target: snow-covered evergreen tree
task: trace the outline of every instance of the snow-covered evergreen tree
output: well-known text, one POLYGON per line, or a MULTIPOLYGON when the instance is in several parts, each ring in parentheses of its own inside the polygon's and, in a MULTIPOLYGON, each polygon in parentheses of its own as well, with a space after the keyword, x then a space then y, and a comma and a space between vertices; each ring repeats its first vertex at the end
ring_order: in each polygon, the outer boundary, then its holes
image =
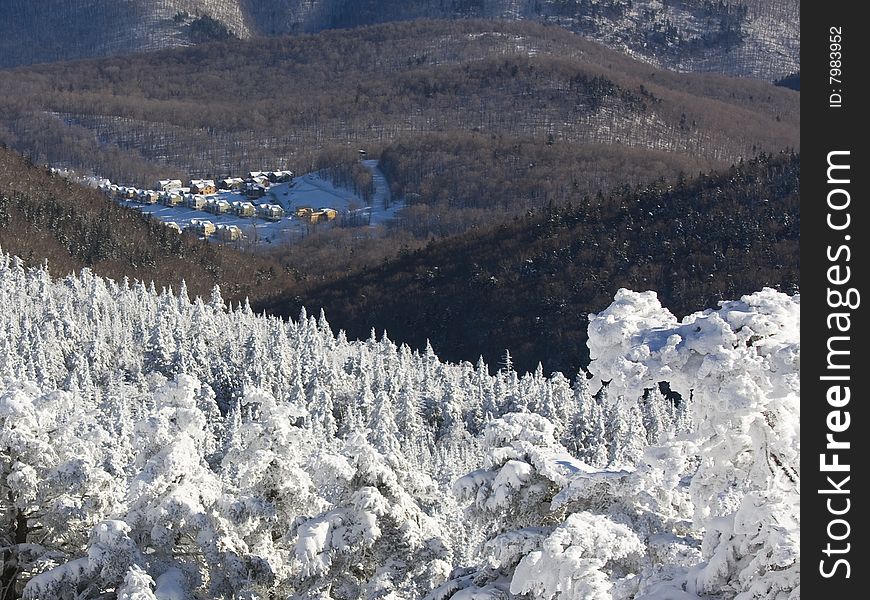
MULTIPOLYGON (((644 389, 665 381, 684 398, 691 397, 694 428, 689 437, 697 446, 697 471, 691 475, 689 490, 694 508, 694 524, 703 533, 703 560, 688 576, 688 589, 700 594, 720 594, 741 600, 799 598, 799 370, 799 296, 789 297, 769 288, 736 301, 724 302, 719 310, 696 313, 679 321, 661 305, 653 292, 637 293, 621 289, 610 308, 589 320, 591 371, 628 397, 639 397, 644 389)), ((676 442, 671 447, 675 450, 691 448, 676 442)))
POLYGON ((425 514, 417 502, 405 489, 408 476, 393 456, 383 456, 360 432, 349 439, 340 455, 324 455, 316 461, 320 487, 327 490, 332 507, 308 519, 301 520, 296 529, 295 563, 299 573, 297 587, 303 595, 339 599, 346 598, 419 597, 445 579, 450 569, 450 552, 437 520, 425 514))
POLYGON ((607 600, 794 600, 799 596, 798 507, 798 299, 767 290, 678 321, 649 294, 622 293, 590 323, 591 378, 518 374, 505 365, 492 375, 484 362, 451 364, 440 361, 430 346, 418 353, 383 336, 356 343, 332 332, 324 315, 288 321, 254 314, 246 303, 228 308, 216 287, 208 301, 137 282, 103 280, 87 270, 54 282, 44 268, 27 270, 21 261, 0 253, 0 590, 8 598, 99 600, 320 598, 329 599, 601 598, 607 600), (661 394, 658 383, 667 382, 674 394, 661 394))

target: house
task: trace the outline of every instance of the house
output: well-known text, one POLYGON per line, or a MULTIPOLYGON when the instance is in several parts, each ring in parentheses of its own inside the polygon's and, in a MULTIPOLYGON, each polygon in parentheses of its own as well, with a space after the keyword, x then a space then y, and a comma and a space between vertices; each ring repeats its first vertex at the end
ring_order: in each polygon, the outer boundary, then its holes
POLYGON ((218 238, 223 241, 236 241, 240 240, 244 237, 240 228, 235 225, 218 225, 216 232, 218 238))
POLYGON ((269 187, 271 183, 268 172, 256 171, 251 171, 248 176, 244 181, 244 188, 246 189, 255 186, 269 187))
POLYGON ((272 221, 277 221, 283 218, 285 215, 283 208, 278 205, 268 204, 262 204, 257 207, 257 214, 262 218, 272 221))
POLYGON ((267 174, 263 173, 253 177, 251 177, 247 180, 250 186, 251 183, 264 187, 268 187, 272 184, 267 174))
POLYGON ((207 196, 206 201, 205 210, 216 215, 228 214, 231 210, 230 204, 225 200, 221 199, 216 196, 207 196))
POLYGON ((160 192, 153 190, 143 190, 138 193, 137 197, 137 201, 143 204, 155 204, 159 202, 160 198, 160 192))
POLYGON ((179 225, 175 222, 169 221, 171 222, 166 222, 165 225, 169 228, 176 231, 179 235, 182 231, 179 225))
POLYGON ((286 170, 280 170, 278 171, 271 171, 265 174, 268 179, 271 183, 284 183, 288 182, 292 180, 294 175, 292 171, 286 170))
POLYGON ((190 208, 196 210, 202 210, 206 204, 206 200, 205 196, 196 194, 189 194, 185 196, 185 205, 190 208))
POLYGON ((226 178, 221 180, 218 184, 218 188, 222 190, 236 191, 241 190, 244 184, 244 180, 240 178, 226 178))
POLYGON ((157 182, 155 189, 159 191, 165 191, 176 190, 182 187, 182 181, 177 179, 171 179, 167 180, 161 180, 157 182))
POLYGON ((266 190, 264 186, 257 184, 253 182, 247 182, 245 188, 245 193, 247 197, 252 198, 260 198, 266 196, 266 190))
POLYGON ((161 193, 160 198, 160 202, 165 205, 172 207, 179 206, 183 204, 184 200, 183 196, 179 193, 174 190, 172 191, 165 191, 161 193))
POLYGON ((132 187, 124 188, 124 198, 128 200, 136 200, 138 195, 138 190, 132 187))
POLYGON ((227 214, 231 212, 231 207, 230 203, 225 200, 219 199, 211 203, 211 212, 216 215, 220 215, 227 214))
POLYGON ((191 180, 190 187, 192 193, 206 195, 216 193, 216 188, 214 180, 197 179, 199 180, 191 180))
POLYGON ((297 217, 307 219, 310 223, 314 224, 319 222, 332 221, 338 216, 338 212, 334 209, 327 207, 323 207, 315 211, 308 207, 298 207, 295 213, 297 217))
POLYGON ((333 209, 319 209, 321 210, 314 211, 309 215, 308 220, 313 224, 320 222, 324 222, 333 220, 337 217, 337 212, 333 209))
POLYGON ((194 219, 186 229, 189 229, 193 231, 198 235, 205 237, 212 235, 216 230, 215 225, 211 221, 194 219))
POLYGON ((233 211, 237 216, 242 217, 252 217, 256 215, 256 209, 252 203, 248 202, 233 202, 233 211))
POLYGON ((331 221, 335 219, 338 215, 338 211, 332 208, 326 207, 321 207, 318 212, 320 212, 326 220, 331 221))

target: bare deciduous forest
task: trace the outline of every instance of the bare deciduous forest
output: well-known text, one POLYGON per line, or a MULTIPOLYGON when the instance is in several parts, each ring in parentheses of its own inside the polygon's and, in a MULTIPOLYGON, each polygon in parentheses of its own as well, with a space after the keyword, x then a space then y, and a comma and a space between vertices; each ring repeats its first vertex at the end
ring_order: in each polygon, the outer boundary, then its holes
POLYGON ((143 185, 162 177, 228 176, 264 168, 290 168, 298 172, 345 165, 345 177, 360 147, 381 158, 394 191, 415 206, 405 214, 401 228, 419 239, 450 234, 552 203, 561 204, 586 194, 724 167, 760 153, 799 148, 799 94, 765 82, 658 70, 558 28, 521 22, 431 21, 395 24, 278 39, 218 42, 145 55, 33 67, 4 72, 17 82, 0 90, 0 141, 31 156, 36 162, 89 170, 118 182, 143 185))

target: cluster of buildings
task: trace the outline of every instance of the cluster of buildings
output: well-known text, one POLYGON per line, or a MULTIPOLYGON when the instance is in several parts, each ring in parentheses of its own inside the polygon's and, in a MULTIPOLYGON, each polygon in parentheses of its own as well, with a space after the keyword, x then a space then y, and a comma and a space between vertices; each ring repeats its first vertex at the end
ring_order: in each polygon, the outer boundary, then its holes
MULTIPOLYGON (((190 223, 183 229, 192 231, 198 236, 207 238, 213 236, 220 240, 229 242, 242 240, 245 237, 241 229, 235 225, 215 224, 208 220, 192 219, 190 223)), ((167 226, 181 233, 182 229, 176 222, 167 222, 167 226)))
MULTIPOLYGON (((98 187, 110 198, 117 201, 135 202, 145 205, 161 204, 170 207, 183 207, 212 214, 216 216, 227 215, 244 218, 257 217, 274 223, 287 217, 284 207, 259 200, 268 194, 269 187, 279 183, 292 182, 294 175, 292 171, 251 171, 246 178, 235 177, 218 180, 206 179, 193 179, 185 186, 180 179, 169 179, 157 181, 153 189, 141 189, 113 184, 107 180, 102 180, 98 187)), ((183 230, 191 230, 201 237, 215 237, 224 241, 233 241, 244 239, 243 231, 236 225, 217 224, 205 219, 193 219, 183 230)), ((295 218, 313 224, 332 221, 338 217, 338 211, 328 207, 315 208, 302 206, 294 210, 295 218)), ((166 222, 167 226, 180 232, 183 228, 174 222, 166 222)))
MULTIPOLYGON (((195 210, 207 212, 216 215, 231 215, 244 218, 257 217, 270 221, 279 221, 285 217, 285 211, 280 205, 260 202, 255 204, 251 201, 265 196, 269 187, 274 184, 289 182, 293 179, 293 171, 254 171, 246 178, 226 178, 217 182, 209 179, 192 179, 186 187, 180 179, 159 180, 153 189, 141 189, 116 185, 104 180, 98 187, 112 199, 135 202, 146 205, 161 204, 171 207, 183 206, 195 210), (246 200, 230 201, 223 197, 219 192, 230 192, 246 196, 246 200)), ((220 236, 234 238, 242 233, 237 226, 226 226, 233 228, 222 234, 222 228, 207 221, 200 221, 199 233, 207 237, 215 233, 220 236)), ((177 224, 171 223, 175 228, 180 230, 177 224)))
POLYGON ((111 185, 104 188, 110 197, 116 200, 125 200, 147 205, 160 204, 172 207, 182 206, 216 215, 224 215, 229 214, 244 218, 257 216, 266 220, 275 221, 281 220, 285 215, 285 211, 279 204, 259 203, 255 205, 249 201, 230 201, 220 197, 217 193, 193 193, 193 189, 202 190, 209 190, 210 180, 202 180, 203 184, 196 184, 192 182, 191 188, 174 188, 160 191, 156 190, 140 190, 136 188, 111 185))

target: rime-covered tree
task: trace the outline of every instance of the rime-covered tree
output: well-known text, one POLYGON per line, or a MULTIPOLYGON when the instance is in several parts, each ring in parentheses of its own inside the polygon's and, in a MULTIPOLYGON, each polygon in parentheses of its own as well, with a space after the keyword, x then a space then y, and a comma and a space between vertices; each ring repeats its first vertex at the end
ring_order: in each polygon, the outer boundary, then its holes
MULTIPOLYGON (((702 549, 703 560, 687 577, 689 589, 701 593, 724 593, 742 600, 799 597, 800 556, 797 535, 799 528, 799 347, 800 299, 767 289, 724 304, 719 308, 689 315, 680 321, 663 308, 653 292, 636 293, 620 289, 612 305, 590 321, 591 371, 628 397, 639 397, 644 389, 665 381, 684 398, 692 396, 693 428, 690 438, 697 444, 698 470, 691 474, 689 490, 694 507, 694 525, 704 532, 702 549)), ((674 442, 673 449, 692 449, 674 442)))
POLYGON ((0 252, 0 579, 7 598, 155 598, 324 599, 519 597, 592 597, 610 600, 696 600, 701 597, 778 600, 776 589, 797 598, 799 578, 797 495, 798 299, 767 290, 678 321, 648 294, 620 293, 609 309, 592 318, 592 379, 487 371, 486 364, 446 364, 430 349, 418 353, 383 336, 359 343, 332 333, 324 318, 286 321, 254 314, 248 307, 172 296, 149 285, 107 282, 87 272, 56 281, 0 252), (162 328, 175 346, 167 374, 149 367, 149 334, 162 328), (625 403, 624 426, 608 428, 606 418, 625 403), (661 400, 654 386, 667 380, 673 393, 661 400), (609 451, 623 467, 605 469, 609 451))

